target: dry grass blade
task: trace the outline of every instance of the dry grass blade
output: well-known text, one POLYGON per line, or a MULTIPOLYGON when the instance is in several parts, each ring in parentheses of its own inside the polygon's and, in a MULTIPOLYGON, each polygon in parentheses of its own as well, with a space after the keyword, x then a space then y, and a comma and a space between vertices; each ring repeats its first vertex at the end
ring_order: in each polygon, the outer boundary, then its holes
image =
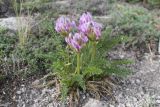
POLYGON ((96 99, 100 99, 100 95, 98 91, 99 91, 96 85, 88 82, 87 85, 87 90, 88 92, 93 94, 94 95, 96 99))
POLYGON ((80 96, 79 93, 79 89, 77 88, 78 89, 71 90, 69 96, 69 106, 72 107, 76 107, 74 106, 79 104, 79 100, 80 96))
POLYGON ((111 83, 108 79, 108 81, 88 81, 87 84, 87 91, 92 94, 94 95, 95 93, 95 98, 98 99, 102 98, 101 97, 109 96, 113 99, 111 100, 115 100, 114 96, 112 94, 112 89, 114 85, 115 84, 111 83))

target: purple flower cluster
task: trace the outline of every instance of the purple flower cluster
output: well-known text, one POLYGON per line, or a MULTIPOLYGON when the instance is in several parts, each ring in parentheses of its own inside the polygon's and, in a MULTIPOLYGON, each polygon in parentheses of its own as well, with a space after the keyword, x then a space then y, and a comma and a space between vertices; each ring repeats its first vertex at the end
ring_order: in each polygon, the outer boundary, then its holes
POLYGON ((70 33, 68 37, 65 38, 65 40, 69 45, 69 47, 70 45, 72 49, 73 48, 77 51, 75 52, 80 52, 81 48, 88 42, 88 38, 82 33, 76 33, 74 34, 70 33))
POLYGON ((101 35, 101 33, 102 25, 94 21, 92 21, 82 24, 80 24, 78 28, 79 28, 79 31, 83 32, 89 39, 94 41, 95 40, 99 40, 101 35))
POLYGON ((61 16, 61 17, 57 19, 55 27, 55 30, 65 36, 67 36, 71 30, 75 27, 76 27, 76 25, 75 21, 71 21, 70 18, 63 16, 61 16))
POLYGON ((92 15, 88 12, 84 13, 83 13, 79 20, 79 24, 82 24, 90 22, 93 20, 92 15))
POLYGON ((63 16, 61 16, 61 17, 57 19, 56 23, 55 30, 65 36, 65 40, 68 44, 69 45, 78 52, 79 52, 84 45, 88 42, 88 39, 92 41, 96 41, 100 39, 101 35, 102 26, 101 24, 94 21, 91 14, 88 12, 84 12, 86 13, 83 13, 79 20, 79 22, 77 26, 75 22, 76 21, 71 21, 70 18, 63 16), (75 31, 74 29, 76 29, 76 33, 75 31))

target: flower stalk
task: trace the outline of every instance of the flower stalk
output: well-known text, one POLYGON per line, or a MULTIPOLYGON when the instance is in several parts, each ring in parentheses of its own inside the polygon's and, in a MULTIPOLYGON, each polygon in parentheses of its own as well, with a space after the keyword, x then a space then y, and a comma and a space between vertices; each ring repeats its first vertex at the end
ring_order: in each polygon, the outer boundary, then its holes
POLYGON ((84 12, 86 13, 83 13, 81 17, 80 17, 78 22, 66 16, 62 16, 59 18, 57 20, 55 24, 55 30, 59 33, 64 37, 67 44, 67 48, 66 46, 67 52, 67 61, 69 65, 71 58, 70 60, 69 48, 73 50, 77 56, 77 65, 75 67, 75 73, 80 74, 80 68, 82 65, 81 56, 81 52, 82 52, 83 55, 83 51, 81 51, 86 45, 88 46, 90 56, 86 56, 90 58, 91 58, 91 62, 94 61, 94 60, 96 56, 96 44, 98 40, 99 40, 101 36, 102 24, 95 22, 92 16, 89 12, 84 12))
POLYGON ((92 43, 93 47, 92 48, 92 53, 91 60, 92 62, 95 58, 96 54, 96 41, 93 41, 92 43))
POLYGON ((79 75, 80 73, 80 52, 77 52, 77 67, 76 71, 79 75))

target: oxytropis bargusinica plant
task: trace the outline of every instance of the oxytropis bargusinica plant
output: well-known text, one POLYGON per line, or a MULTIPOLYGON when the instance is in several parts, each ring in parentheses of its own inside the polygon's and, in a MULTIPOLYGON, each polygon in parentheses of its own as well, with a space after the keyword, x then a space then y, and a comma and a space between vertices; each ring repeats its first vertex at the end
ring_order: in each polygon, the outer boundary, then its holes
POLYGON ((55 25, 55 29, 64 39, 66 43, 66 46, 64 43, 60 46, 59 47, 59 51, 57 55, 53 65, 54 71, 58 79, 62 98, 65 100, 66 96, 69 94, 72 99, 77 99, 80 97, 78 95, 79 89, 83 89, 85 91, 92 91, 93 93, 97 93, 95 97, 100 96, 100 92, 96 92, 99 90, 107 93, 108 94, 109 90, 108 92, 106 88, 103 87, 109 87, 110 82, 109 84, 105 80, 103 83, 103 79, 110 74, 116 73, 121 75, 122 71, 127 71, 126 69, 119 67, 119 65, 124 64, 125 64, 129 61, 123 60, 125 61, 115 61, 107 60, 106 56, 105 51, 121 41, 121 38, 114 38, 112 42, 111 39, 107 38, 102 38, 102 24, 98 23, 93 19, 91 14, 88 12, 86 12, 82 14, 82 15, 79 19, 79 21, 77 21, 72 18, 66 16, 62 16, 58 18, 55 25), (103 89, 99 89, 100 86, 103 89), (98 81, 100 82, 95 82, 98 81))

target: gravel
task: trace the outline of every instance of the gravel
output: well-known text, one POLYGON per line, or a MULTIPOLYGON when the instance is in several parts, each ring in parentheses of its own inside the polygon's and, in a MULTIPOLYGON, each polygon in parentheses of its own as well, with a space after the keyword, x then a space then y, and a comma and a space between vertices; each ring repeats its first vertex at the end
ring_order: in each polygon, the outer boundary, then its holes
MULTIPOLYGON (((151 106, 158 107, 160 106, 160 84, 159 80, 160 72, 159 68, 160 68, 160 58, 158 56, 154 56, 159 58, 159 59, 158 59, 150 61, 151 57, 148 53, 146 55, 142 61, 138 61, 130 67, 132 68, 134 72, 126 78, 122 79, 120 83, 114 90, 114 94, 117 101, 110 102, 104 101, 99 101, 91 98, 85 103, 83 107, 140 107, 142 106, 147 107, 151 106)), ((50 89, 44 88, 39 90, 34 88, 30 86, 22 86, 16 93, 15 97, 17 102, 17 107, 56 107, 60 106, 61 103, 56 101, 56 93, 55 88, 50 89)), ((83 95, 83 99, 86 99, 85 95, 84 97, 83 95)), ((36 81, 32 83, 34 83, 38 81, 37 79, 36 81)), ((123 54, 128 54, 126 53, 125 53, 123 54)), ((133 60, 133 55, 132 58, 133 60)))
POLYGON ((18 89, 16 96, 15 94, 15 98, 17 103, 17 107, 57 107, 59 104, 57 100, 56 99, 56 93, 55 88, 50 89, 46 88, 40 89, 35 89, 30 87, 24 86, 27 88, 21 87, 19 91, 18 89))
MULTIPOLYGON (((82 100, 87 100, 80 106, 87 107, 143 107, 148 107, 152 106, 156 107, 160 107, 160 79, 159 80, 160 74, 160 56, 152 56, 149 54, 145 54, 141 61, 136 60, 135 63, 130 66, 133 71, 131 75, 130 75, 126 78, 120 79, 119 85, 117 85, 114 89, 114 95, 116 99, 116 101, 101 101, 93 99, 88 96, 84 95, 82 96, 82 100)), ((26 85, 21 85, 20 87, 15 93, 12 99, 17 103, 17 107, 61 107, 62 103, 58 100, 57 99, 56 100, 57 96, 56 88, 36 88, 32 86, 42 81, 38 80, 35 80, 32 84, 26 85)), ((121 52, 121 54, 123 54, 129 58, 134 59, 134 53, 125 52, 121 52)), ((11 107, 11 103, 7 101, 4 105, 0 103, 0 106, 5 107, 11 107)))

